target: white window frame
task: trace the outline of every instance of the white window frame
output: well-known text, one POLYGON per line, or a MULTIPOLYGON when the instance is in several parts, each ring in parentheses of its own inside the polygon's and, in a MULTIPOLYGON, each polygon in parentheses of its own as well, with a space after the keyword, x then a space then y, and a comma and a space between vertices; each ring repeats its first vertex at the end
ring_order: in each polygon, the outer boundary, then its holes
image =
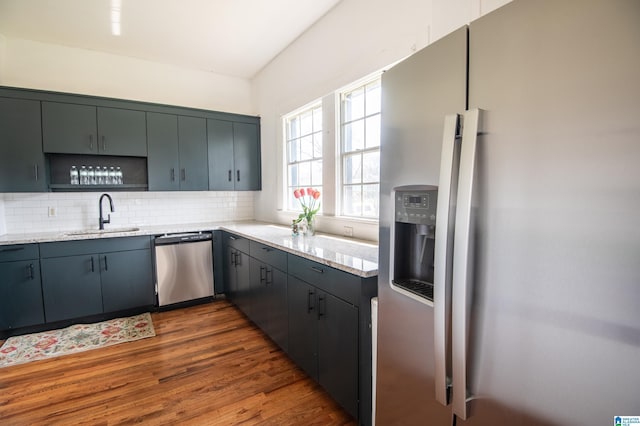
MULTIPOLYGON (((290 185, 291 180, 289 173, 291 165, 296 164, 310 163, 311 181, 313 184, 313 162, 320 161, 321 165, 321 170, 324 166, 324 151, 318 156, 315 148, 316 138, 320 138, 320 143, 324 146, 323 130, 324 124, 320 119, 320 129, 317 129, 317 122, 313 118, 313 114, 314 110, 319 109, 323 117, 324 113, 322 106, 322 101, 318 100, 286 115, 283 118, 284 152, 284 189, 285 193, 284 202, 284 211, 302 212, 302 209, 293 196, 294 189, 312 187, 320 191, 322 200, 324 183, 324 170, 321 171, 321 184, 290 185), (290 161, 289 151, 290 143, 295 140, 301 141, 304 137, 311 137, 313 140, 314 148, 310 159, 302 159, 298 158, 294 161, 290 161), (297 118, 301 118, 308 113, 312 113, 311 124, 311 131, 307 133, 291 137, 289 130, 291 121, 297 118)), ((318 214, 322 214, 322 202, 318 214)))
MULTIPOLYGON (((347 95, 363 88, 364 103, 366 106, 366 98, 367 94, 366 87, 377 82, 381 87, 381 73, 374 76, 370 76, 366 79, 361 80, 347 87, 336 93, 337 103, 337 117, 336 122, 338 130, 335 132, 339 139, 336 141, 337 155, 336 161, 338 174, 336 184, 337 188, 336 192, 338 197, 337 204, 339 207, 340 216, 345 218, 377 222, 379 219, 379 204, 376 216, 367 216, 363 215, 364 199, 364 193, 363 188, 367 185, 380 185, 379 176, 377 181, 364 181, 363 177, 364 173, 364 155, 372 153, 380 153, 380 145, 367 148, 366 146, 361 149, 347 152, 344 151, 345 142, 344 135, 345 126, 360 121, 366 124, 366 120, 377 116, 381 119, 381 105, 376 112, 369 114, 365 111, 362 117, 348 121, 344 121, 344 103, 347 95), (349 186, 361 188, 361 210, 359 215, 351 214, 346 214, 344 204, 345 188, 349 186), (360 179, 359 183, 348 184, 344 182, 345 161, 347 157, 360 156, 361 162, 360 179)), ((364 125, 364 135, 365 139, 362 143, 366 143, 367 134, 366 125, 364 125)))

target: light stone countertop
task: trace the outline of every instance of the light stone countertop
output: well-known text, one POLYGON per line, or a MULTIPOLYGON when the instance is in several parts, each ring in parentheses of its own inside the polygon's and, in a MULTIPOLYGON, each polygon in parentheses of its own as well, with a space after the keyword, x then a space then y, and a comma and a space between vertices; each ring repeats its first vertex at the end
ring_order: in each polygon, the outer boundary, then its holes
POLYGON ((376 243, 327 234, 318 233, 314 236, 292 236, 290 228, 285 226, 253 221, 246 222, 218 222, 151 226, 141 226, 134 230, 130 228, 110 228, 107 224, 105 232, 94 230, 65 231, 24 234, 7 234, 0 237, 0 245, 22 244, 80 240, 165 234, 219 230, 224 230, 311 260, 363 277, 378 276, 378 247, 376 243))

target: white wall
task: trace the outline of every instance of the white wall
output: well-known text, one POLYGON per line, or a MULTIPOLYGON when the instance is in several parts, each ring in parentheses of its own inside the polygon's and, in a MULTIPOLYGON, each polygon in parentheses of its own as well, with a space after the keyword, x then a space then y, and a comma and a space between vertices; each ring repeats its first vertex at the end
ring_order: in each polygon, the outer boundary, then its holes
MULTIPOLYGON (((257 220, 289 224, 293 214, 280 211, 279 198, 273 195, 282 192, 282 176, 283 159, 281 119, 283 115, 404 58, 463 25, 509 1, 508 0, 344 0, 293 43, 257 75, 252 82, 253 98, 261 120, 263 187, 262 193, 256 193, 255 214, 257 220)), ((377 240, 378 232, 377 223, 350 220, 327 216, 318 218, 318 228, 322 231, 342 234, 344 225, 353 227, 355 237, 377 240)), ((324 137, 334 137, 335 129, 325 129, 324 137)))
POLYGON ((151 102, 255 115, 251 102, 251 86, 248 80, 138 59, 94 51, 7 37, 0 38, 0 85, 75 93, 151 102))
MULTIPOLYGON (((248 220, 253 218, 253 192, 111 192, 116 212, 111 213, 111 222, 107 227, 116 228, 120 227, 166 225, 210 222, 215 221, 248 220)), ((98 229, 99 210, 98 201, 100 196, 100 192, 82 193, 29 193, 3 194, 0 200, 0 232, 3 222, 2 217, 4 213, 6 224, 6 234, 22 234, 90 229, 98 229), (55 208, 56 214, 53 218, 49 216, 49 208, 55 208)), ((104 201, 103 212, 108 211, 108 202, 104 201)))

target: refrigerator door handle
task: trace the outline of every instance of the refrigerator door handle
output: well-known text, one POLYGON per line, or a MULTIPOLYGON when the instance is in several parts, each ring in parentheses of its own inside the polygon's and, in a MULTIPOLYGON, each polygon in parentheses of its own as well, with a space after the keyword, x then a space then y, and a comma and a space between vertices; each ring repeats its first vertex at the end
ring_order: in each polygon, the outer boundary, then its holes
POLYGON ((457 113, 445 116, 438 192, 435 241, 434 266, 434 338, 435 360, 435 392, 436 400, 446 407, 449 403, 451 382, 450 357, 448 353, 450 333, 451 303, 451 270, 453 251, 453 239, 456 189, 457 185, 457 168, 459 160, 459 151, 456 147, 460 118, 457 113))
POLYGON ((469 353, 468 342, 470 317, 473 269, 472 218, 472 201, 478 130, 480 115, 480 110, 475 109, 464 112, 464 125, 461 150, 455 225, 452 292, 452 359, 453 389, 452 402, 454 414, 464 420, 468 417, 467 357, 469 353))

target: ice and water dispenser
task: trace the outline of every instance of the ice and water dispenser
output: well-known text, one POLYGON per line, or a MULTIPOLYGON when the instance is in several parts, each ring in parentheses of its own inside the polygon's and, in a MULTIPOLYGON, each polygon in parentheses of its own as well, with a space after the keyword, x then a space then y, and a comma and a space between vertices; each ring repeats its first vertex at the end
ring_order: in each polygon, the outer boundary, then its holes
POLYGON ((434 251, 436 216, 437 186, 406 186, 395 188, 394 218, 391 241, 392 288, 419 301, 429 303, 433 301, 434 262, 434 251))

